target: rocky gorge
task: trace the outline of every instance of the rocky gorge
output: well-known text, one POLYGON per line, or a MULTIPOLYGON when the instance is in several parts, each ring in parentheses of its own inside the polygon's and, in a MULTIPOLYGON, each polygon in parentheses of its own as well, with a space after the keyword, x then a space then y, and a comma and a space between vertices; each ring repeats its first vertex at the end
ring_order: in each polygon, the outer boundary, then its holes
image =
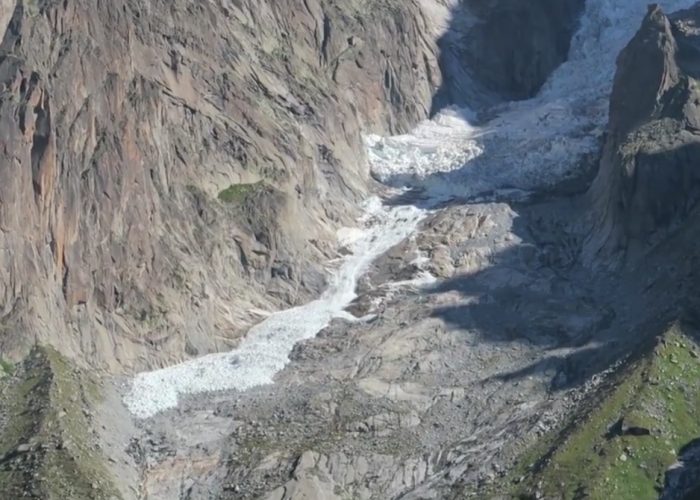
POLYGON ((159 2, 67 0, 6 0, 0 3, 0 141, 0 373, 0 493, 7 498, 204 499, 695 498, 700 482, 696 457, 700 395, 697 295, 697 73, 700 7, 690 0, 620 4, 607 0, 532 1, 354 0, 159 2))

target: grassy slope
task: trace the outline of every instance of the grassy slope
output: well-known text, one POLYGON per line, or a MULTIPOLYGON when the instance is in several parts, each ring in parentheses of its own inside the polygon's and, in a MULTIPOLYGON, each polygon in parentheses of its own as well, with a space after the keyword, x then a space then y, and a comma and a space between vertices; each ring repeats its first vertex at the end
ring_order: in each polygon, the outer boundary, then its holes
POLYGON ((636 360, 619 373, 616 382, 602 392, 597 403, 585 417, 579 418, 560 434, 544 439, 523 456, 512 478, 524 476, 524 480, 512 489, 510 496, 528 498, 538 491, 546 498, 572 499, 576 498, 638 500, 658 498, 658 489, 662 486, 666 469, 676 461, 678 449, 700 435, 700 361, 697 354, 700 348, 696 342, 684 334, 679 327, 674 326, 652 350, 636 360), (610 428, 621 418, 629 425, 650 429, 651 434, 642 436, 621 435, 609 437, 610 428))
POLYGON ((0 398, 5 415, 5 422, 0 431, 0 498, 21 498, 26 496, 50 500, 114 499, 120 497, 110 480, 101 455, 92 442, 90 432, 89 408, 98 402, 99 386, 89 374, 75 370, 64 358, 51 348, 36 348, 11 379, 4 379, 0 398))

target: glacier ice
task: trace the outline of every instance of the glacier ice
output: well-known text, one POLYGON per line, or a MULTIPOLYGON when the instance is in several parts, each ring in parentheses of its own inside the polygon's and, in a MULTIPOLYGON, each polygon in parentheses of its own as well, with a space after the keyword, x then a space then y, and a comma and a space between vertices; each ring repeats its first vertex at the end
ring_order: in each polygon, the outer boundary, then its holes
MULTIPOLYGON (((490 114, 495 117, 477 126, 474 114, 468 109, 447 108, 432 119, 422 122, 409 134, 386 138, 369 135, 366 139, 373 175, 389 185, 423 188, 434 196, 477 196, 487 193, 531 191, 550 185, 577 172, 581 159, 597 150, 607 121, 608 101, 615 69, 615 58, 637 29, 644 15, 648 0, 588 0, 580 27, 573 40, 568 61, 555 71, 536 97, 529 100, 504 104, 490 114)), ((135 416, 145 418, 177 405, 180 395, 231 389, 244 390, 258 385, 271 383, 275 374, 285 366, 290 351, 297 342, 314 336, 334 318, 345 316, 344 310, 355 297, 356 282, 375 258, 411 234, 426 214, 425 210, 410 205, 387 207, 377 197, 367 201, 365 216, 357 229, 342 231, 340 240, 352 251, 331 274, 329 287, 320 298, 305 305, 273 314, 250 330, 238 348, 228 353, 212 354, 163 369, 137 374, 124 401, 135 416)), ((667 12, 691 6, 696 0, 663 0, 658 2, 667 12)))

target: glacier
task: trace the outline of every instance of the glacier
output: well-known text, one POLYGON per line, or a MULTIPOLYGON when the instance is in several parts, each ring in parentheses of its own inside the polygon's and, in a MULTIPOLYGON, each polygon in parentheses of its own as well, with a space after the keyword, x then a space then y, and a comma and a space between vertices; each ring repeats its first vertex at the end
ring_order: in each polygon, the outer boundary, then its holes
MULTIPOLYGON (((497 196, 506 198, 538 190, 577 175, 586 156, 597 153, 608 118, 608 102, 615 70, 615 58, 637 29, 646 11, 648 0, 588 0, 579 28, 573 39, 568 60, 552 74, 537 96, 529 100, 500 104, 488 114, 494 118, 480 121, 470 109, 446 108, 434 117, 421 123, 409 134, 392 137, 367 136, 366 141, 372 175, 389 186, 424 190, 428 198, 497 196)), ((356 228, 346 228, 339 233, 339 238, 351 252, 329 271, 329 286, 320 298, 305 305, 273 314, 250 330, 237 349, 227 353, 211 354, 159 370, 136 374, 124 401, 132 413, 139 418, 147 418, 177 405, 181 395, 224 390, 243 390, 273 382, 275 375, 288 363, 288 355, 296 343, 314 336, 335 318, 350 316, 344 310, 356 296, 356 283, 377 257, 412 234, 430 210, 411 205, 387 206, 376 196, 365 203, 365 214, 356 228)), ((658 2, 662 8, 670 11, 692 6, 696 0, 668 0, 658 2)))

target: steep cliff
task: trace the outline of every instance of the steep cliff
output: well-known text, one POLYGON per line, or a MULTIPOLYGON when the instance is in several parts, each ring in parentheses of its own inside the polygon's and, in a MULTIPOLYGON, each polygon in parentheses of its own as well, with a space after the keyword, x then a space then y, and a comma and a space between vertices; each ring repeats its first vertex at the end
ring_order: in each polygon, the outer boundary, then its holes
POLYGON ((652 5, 639 31, 620 55, 610 106, 610 120, 598 175, 589 193, 595 226, 584 251, 588 263, 602 262, 610 255, 633 257, 642 254, 685 220, 700 198, 700 170, 696 167, 700 159, 700 93, 698 89, 700 45, 695 27, 700 20, 700 7, 695 7, 667 17, 658 6, 652 5))
POLYGON ((323 276, 316 263, 333 254, 334 229, 352 218, 354 203, 367 187, 360 131, 397 132, 427 114, 431 95, 439 84, 433 44, 421 34, 430 30, 417 3, 388 0, 359 0, 339 3, 327 0, 242 1, 86 0, 2 0, 0 8, 0 352, 17 359, 34 343, 51 343, 66 354, 115 370, 141 368, 232 346, 260 310, 272 310, 307 299, 323 287, 323 276))
POLYGON ((525 99, 536 94, 554 69, 567 59, 572 35, 576 29, 579 16, 585 4, 585 0, 537 0, 529 2, 514 0, 464 0, 454 7, 451 28, 439 40, 440 52, 440 66, 444 76, 445 83, 434 104, 434 109, 438 109, 448 102, 454 102, 474 108, 501 100, 525 99))

